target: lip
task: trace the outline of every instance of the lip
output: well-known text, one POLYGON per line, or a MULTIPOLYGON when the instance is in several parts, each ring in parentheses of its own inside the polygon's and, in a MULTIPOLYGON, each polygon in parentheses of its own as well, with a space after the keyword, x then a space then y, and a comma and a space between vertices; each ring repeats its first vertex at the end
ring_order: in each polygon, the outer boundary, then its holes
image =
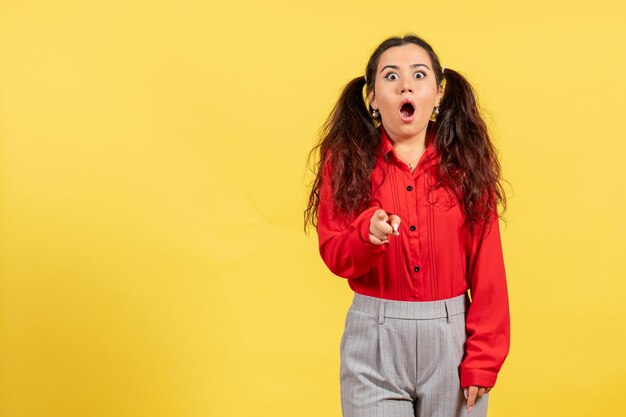
POLYGON ((400 119, 405 122, 410 122, 414 120, 416 115, 416 110, 417 110, 414 102, 412 98, 408 97, 404 97, 400 103, 398 111, 400 119), (413 107, 414 110, 412 115, 408 117, 404 116, 403 115, 401 111, 402 106, 406 103, 410 103, 413 107))

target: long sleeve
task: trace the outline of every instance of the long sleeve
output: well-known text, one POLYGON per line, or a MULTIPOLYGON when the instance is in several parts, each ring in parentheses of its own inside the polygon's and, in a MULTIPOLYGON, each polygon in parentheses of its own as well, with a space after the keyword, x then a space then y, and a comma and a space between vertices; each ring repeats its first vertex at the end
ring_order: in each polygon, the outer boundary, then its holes
POLYGON ((334 274, 344 278, 357 278, 371 269, 386 250, 386 245, 373 245, 369 239, 369 230, 370 220, 376 210, 382 208, 378 206, 372 206, 364 210, 348 225, 343 224, 339 216, 334 216, 334 207, 330 182, 330 164, 326 163, 322 176, 322 184, 320 190, 320 202, 318 210, 318 224, 317 229, 320 255, 327 266, 334 274))
POLYGON ((494 215, 487 225, 483 227, 472 241, 469 262, 469 275, 472 300, 466 319, 467 340, 466 345, 466 355, 460 367, 461 373, 461 387, 467 387, 471 385, 487 387, 494 387, 498 373, 509 351, 510 343, 510 320, 508 295, 498 216, 494 215))

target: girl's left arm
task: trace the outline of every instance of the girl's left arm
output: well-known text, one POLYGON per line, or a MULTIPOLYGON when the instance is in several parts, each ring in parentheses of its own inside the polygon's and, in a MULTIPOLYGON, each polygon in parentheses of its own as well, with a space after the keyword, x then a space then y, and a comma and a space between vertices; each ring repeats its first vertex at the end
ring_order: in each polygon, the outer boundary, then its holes
POLYGON ((508 295, 498 216, 495 209, 491 220, 484 223, 475 235, 472 241, 469 257, 469 280, 472 302, 467 313, 466 322, 467 339, 466 344, 466 355, 460 367, 461 373, 461 386, 494 387, 498 373, 509 352, 510 344, 510 319, 508 295))

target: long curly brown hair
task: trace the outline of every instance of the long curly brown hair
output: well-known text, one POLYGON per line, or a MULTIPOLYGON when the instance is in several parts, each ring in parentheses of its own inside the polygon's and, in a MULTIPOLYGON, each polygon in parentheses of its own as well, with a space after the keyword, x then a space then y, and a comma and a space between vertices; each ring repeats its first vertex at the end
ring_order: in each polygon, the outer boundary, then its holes
POLYGON ((316 176, 311 188, 307 208, 304 212, 304 229, 306 234, 309 223, 317 228, 317 220, 322 173, 326 163, 330 163, 332 170, 330 181, 333 191, 333 203, 340 213, 347 217, 355 216, 368 205, 372 193, 370 175, 375 165, 381 140, 379 120, 372 117, 363 90, 374 91, 376 71, 381 54, 389 48, 412 43, 424 48, 429 54, 436 76, 436 82, 438 86, 445 80, 445 87, 435 122, 429 122, 428 130, 434 129, 434 144, 440 156, 434 189, 442 186, 453 192, 462 207, 465 219, 464 223, 472 234, 478 222, 490 220, 494 214, 503 217, 496 211, 499 203, 506 211, 506 195, 501 183, 501 168, 485 122, 479 112, 474 89, 461 74, 447 67, 443 72, 438 58, 428 42, 412 34, 401 37, 391 37, 382 42, 371 55, 366 68, 366 77, 360 76, 350 81, 345 87, 332 111, 321 129, 319 142, 309 151, 308 162, 319 148, 321 158, 315 165, 316 176))

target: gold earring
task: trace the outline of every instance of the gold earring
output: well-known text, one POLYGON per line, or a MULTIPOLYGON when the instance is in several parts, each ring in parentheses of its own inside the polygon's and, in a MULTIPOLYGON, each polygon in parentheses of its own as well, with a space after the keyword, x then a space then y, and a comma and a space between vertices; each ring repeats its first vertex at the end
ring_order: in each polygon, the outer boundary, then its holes
POLYGON ((431 119, 432 121, 436 121, 436 117, 438 116, 439 112, 439 106, 435 106, 434 111, 431 115, 431 119))

